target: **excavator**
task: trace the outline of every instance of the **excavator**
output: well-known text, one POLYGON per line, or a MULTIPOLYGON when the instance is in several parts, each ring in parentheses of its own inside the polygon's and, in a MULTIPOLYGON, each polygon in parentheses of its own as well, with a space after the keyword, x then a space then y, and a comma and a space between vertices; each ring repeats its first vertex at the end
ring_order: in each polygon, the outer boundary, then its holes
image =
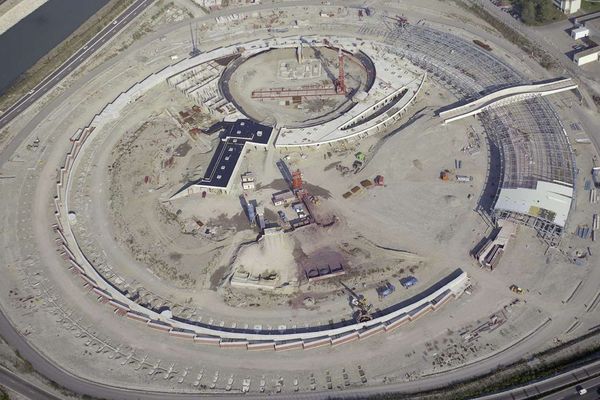
POLYGON ((371 321, 373 318, 371 314, 372 304, 369 304, 366 299, 363 295, 359 295, 353 290, 345 284, 339 280, 340 285, 349 293, 350 297, 350 304, 354 310, 353 317, 357 323, 371 321))

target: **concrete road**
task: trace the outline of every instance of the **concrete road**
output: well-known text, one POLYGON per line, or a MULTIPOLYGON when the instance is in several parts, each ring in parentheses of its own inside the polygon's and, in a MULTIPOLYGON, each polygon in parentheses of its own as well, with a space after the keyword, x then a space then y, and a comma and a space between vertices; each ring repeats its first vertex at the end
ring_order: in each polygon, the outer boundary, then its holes
POLYGON ((0 367, 0 385, 10 389, 24 396, 28 399, 35 400, 59 400, 60 398, 33 384, 23 379, 17 375, 1 366, 0 367))
MULTIPOLYGON (((538 382, 503 392, 478 398, 478 400, 499 400, 504 399, 523 400, 546 393, 561 387, 569 385, 567 389, 562 390, 557 393, 542 398, 555 400, 566 398, 572 398, 568 395, 575 394, 579 398, 585 398, 578 395, 574 387, 581 385, 587 388, 592 382, 597 380, 600 385, 600 361, 596 361, 589 364, 549 378, 538 382)), ((598 399, 597 394, 596 397, 590 397, 590 399, 598 399)))
POLYGON ((0 117, 0 129, 7 125, 10 121, 26 109, 45 94, 51 90, 57 84, 91 56, 108 41, 117 34, 140 13, 146 8, 153 3, 153 0, 136 0, 133 4, 122 13, 111 23, 99 32, 85 45, 77 51, 53 72, 42 80, 38 85, 5 111, 0 117))
POLYGON ((573 400, 577 399, 586 400, 596 400, 600 398, 600 375, 599 377, 593 378, 584 382, 579 383, 575 383, 571 386, 551 395, 546 396, 541 399, 546 400, 573 400), (584 387, 587 391, 587 393, 583 395, 579 395, 579 389, 584 387))

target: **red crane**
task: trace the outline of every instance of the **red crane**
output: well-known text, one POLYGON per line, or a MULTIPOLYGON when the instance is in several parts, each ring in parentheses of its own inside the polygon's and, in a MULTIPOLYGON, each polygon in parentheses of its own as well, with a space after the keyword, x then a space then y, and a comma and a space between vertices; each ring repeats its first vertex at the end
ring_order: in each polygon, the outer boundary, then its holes
POLYGON ((296 192, 302 190, 303 187, 302 174, 300 170, 297 170, 292 173, 292 189, 296 192))
POLYGON ((347 93, 347 89, 345 83, 344 60, 344 58, 343 53, 341 48, 339 48, 338 51, 339 68, 339 72, 338 79, 335 86, 336 86, 336 93, 341 94, 345 94, 347 93))

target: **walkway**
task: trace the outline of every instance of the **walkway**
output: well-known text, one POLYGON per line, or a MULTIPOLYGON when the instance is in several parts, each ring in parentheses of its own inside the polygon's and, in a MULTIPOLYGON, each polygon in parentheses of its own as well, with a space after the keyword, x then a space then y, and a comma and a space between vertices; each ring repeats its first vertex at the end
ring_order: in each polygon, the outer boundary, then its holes
POLYGON ((575 89, 579 86, 570 78, 563 78, 554 81, 534 84, 514 86, 498 90, 470 102, 439 113, 440 118, 444 119, 444 124, 475 115, 487 110, 509 104, 521 101, 535 97, 539 97, 575 89))

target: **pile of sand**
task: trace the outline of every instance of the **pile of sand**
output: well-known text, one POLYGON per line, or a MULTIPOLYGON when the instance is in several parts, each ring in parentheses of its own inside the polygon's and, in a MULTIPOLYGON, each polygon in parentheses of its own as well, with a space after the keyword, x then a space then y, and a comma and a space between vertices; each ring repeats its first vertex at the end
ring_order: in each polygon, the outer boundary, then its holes
POLYGON ((234 264, 234 270, 247 272, 253 276, 260 276, 265 277, 271 274, 277 274, 280 282, 288 282, 296 279, 297 266, 293 256, 294 242, 290 235, 282 232, 276 232, 264 236, 255 244, 248 246, 241 250, 234 264))

